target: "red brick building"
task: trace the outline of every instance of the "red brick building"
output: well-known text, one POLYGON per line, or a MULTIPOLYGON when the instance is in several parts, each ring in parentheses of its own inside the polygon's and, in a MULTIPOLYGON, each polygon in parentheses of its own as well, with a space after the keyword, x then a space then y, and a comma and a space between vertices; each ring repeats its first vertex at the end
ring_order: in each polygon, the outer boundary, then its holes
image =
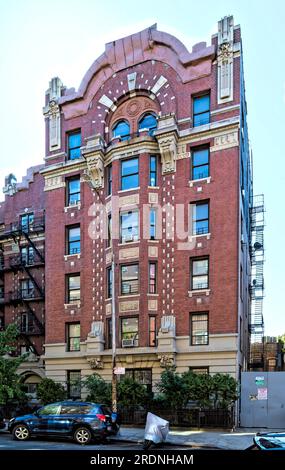
MULTIPOLYGON (((84 77, 78 91, 64 87, 58 77, 51 80, 45 103, 46 143, 45 165, 25 189, 16 185, 14 194, 6 196, 3 240, 5 259, 18 241, 12 236, 4 240, 7 226, 32 211, 35 218, 45 210, 45 232, 37 233, 41 245, 45 236, 45 374, 69 385, 70 397, 81 393, 72 383, 76 378, 98 371, 105 379, 111 380, 112 259, 115 264, 114 286, 115 294, 117 361, 130 374, 147 384, 155 383, 166 364, 174 364, 178 373, 192 368, 198 372, 224 372, 237 376, 246 366, 248 342, 250 265, 249 248, 250 222, 249 212, 252 193, 251 165, 248 144, 240 27, 234 25, 232 17, 226 17, 218 23, 218 30, 209 46, 204 42, 194 45, 191 52, 175 37, 157 30, 156 25, 133 35, 107 44, 104 52, 92 65, 84 77)), ((5 302, 5 322, 13 321, 21 308, 5 302)), ((5 277, 19 279, 24 275, 13 271, 5 277)), ((40 320, 41 310, 39 301, 34 310, 40 320)), ((37 268, 38 275, 43 275, 43 268, 37 268)))

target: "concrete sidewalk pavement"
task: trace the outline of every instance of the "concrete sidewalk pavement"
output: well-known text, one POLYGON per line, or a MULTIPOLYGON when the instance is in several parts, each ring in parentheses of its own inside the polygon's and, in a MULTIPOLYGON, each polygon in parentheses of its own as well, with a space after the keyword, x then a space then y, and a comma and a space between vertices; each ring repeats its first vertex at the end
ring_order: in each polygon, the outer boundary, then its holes
MULTIPOLYGON (((167 438, 166 443, 177 445, 182 445, 192 447, 214 448, 226 450, 242 450, 246 449, 252 445, 254 435, 258 432, 271 432, 274 430, 256 428, 252 429, 239 428, 233 431, 221 430, 195 429, 179 428, 171 428, 167 438)), ((112 439, 134 442, 138 443, 142 443, 144 439, 144 428, 138 428, 122 425, 118 435, 113 437, 112 439)))

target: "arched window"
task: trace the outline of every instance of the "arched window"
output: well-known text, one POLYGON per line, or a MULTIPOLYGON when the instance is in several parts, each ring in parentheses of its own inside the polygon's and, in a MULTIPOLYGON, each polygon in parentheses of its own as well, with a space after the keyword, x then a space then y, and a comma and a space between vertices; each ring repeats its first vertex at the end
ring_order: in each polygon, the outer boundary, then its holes
POLYGON ((128 140, 130 137, 130 126, 128 122, 123 120, 119 121, 113 128, 113 137, 115 138, 119 138, 122 140, 128 140))
POLYGON ((145 114, 139 122, 139 130, 148 130, 149 135, 153 135, 154 130, 157 128, 157 121, 155 115, 148 113, 149 114, 145 114))

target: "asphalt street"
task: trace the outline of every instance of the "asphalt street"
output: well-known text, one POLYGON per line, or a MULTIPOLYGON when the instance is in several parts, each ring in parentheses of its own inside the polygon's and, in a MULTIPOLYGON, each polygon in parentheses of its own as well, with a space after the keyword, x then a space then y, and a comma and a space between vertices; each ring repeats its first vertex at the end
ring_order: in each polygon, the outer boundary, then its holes
MULTIPOLYGON (((81 446, 68 440, 55 440, 49 439, 31 438, 30 440, 23 442, 13 440, 11 435, 6 433, 0 432, 0 452, 3 450, 53 450, 57 451, 61 450, 65 451, 70 450, 77 450, 81 451, 88 450, 88 451, 99 450, 105 451, 112 450, 142 450, 142 445, 136 443, 117 441, 111 440, 105 444, 95 443, 85 446, 81 446)), ((160 448, 167 450, 174 450, 185 449, 185 446, 169 445, 164 445, 160 448)))

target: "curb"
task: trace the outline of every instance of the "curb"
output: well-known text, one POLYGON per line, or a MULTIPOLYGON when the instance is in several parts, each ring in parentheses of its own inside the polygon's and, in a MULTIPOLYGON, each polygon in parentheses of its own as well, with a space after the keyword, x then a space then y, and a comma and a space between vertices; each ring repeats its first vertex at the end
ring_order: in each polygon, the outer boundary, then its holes
MULTIPOLYGON (((202 443, 198 443, 194 442, 190 444, 184 443, 173 442, 169 441, 166 441, 162 443, 157 446, 161 446, 161 448, 166 445, 185 447, 193 449, 197 448, 207 450, 211 449, 212 450, 225 450, 222 448, 202 443)), ((143 440, 129 439, 124 438, 120 439, 116 438, 110 438, 111 441, 120 442, 130 443, 134 443, 139 445, 143 445, 143 440)))

